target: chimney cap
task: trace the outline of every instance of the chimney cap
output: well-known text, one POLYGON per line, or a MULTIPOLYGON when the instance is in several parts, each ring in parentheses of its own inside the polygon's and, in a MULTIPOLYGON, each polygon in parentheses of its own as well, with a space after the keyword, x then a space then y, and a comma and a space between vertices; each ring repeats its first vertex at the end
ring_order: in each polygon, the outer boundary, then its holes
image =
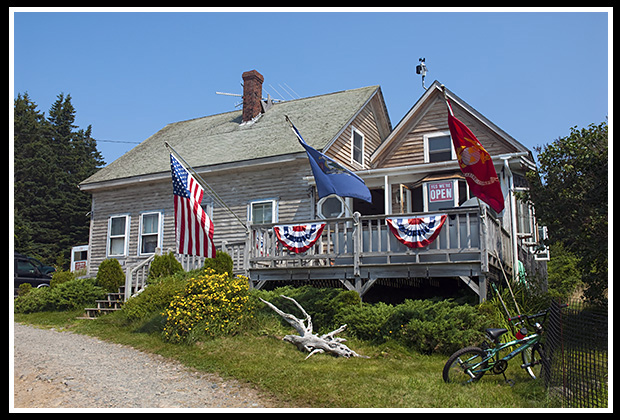
POLYGON ((262 74, 255 70, 249 70, 251 71, 247 71, 242 74, 242 77, 244 80, 249 79, 255 78, 259 79, 261 83, 264 81, 264 78, 262 74))

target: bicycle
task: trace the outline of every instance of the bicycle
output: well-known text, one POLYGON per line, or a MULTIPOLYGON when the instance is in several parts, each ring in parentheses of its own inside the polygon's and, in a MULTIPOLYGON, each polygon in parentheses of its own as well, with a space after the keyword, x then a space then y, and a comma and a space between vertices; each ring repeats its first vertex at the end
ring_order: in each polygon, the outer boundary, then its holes
MULTIPOLYGON (((519 315, 508 318, 509 323, 515 321, 514 325, 515 329, 520 325, 515 335, 516 339, 505 343, 500 343, 499 339, 509 330, 505 328, 490 328, 485 330, 487 337, 494 343, 492 348, 485 340, 480 347, 473 346, 462 348, 451 355, 444 366, 443 373, 443 378, 446 383, 470 383, 478 381, 485 373, 503 374, 505 381, 514 385, 514 381, 507 379, 505 373, 508 366, 508 361, 521 353, 523 363, 521 366, 533 380, 539 378, 544 371, 549 373, 549 361, 546 357, 541 340, 544 332, 543 325, 550 308, 543 311, 533 315, 519 315), (505 356, 500 358, 500 352, 513 346, 519 346, 505 356), (534 333, 528 335, 526 323, 533 328, 534 333), (536 318, 544 317, 542 322, 537 322, 536 318)), ((559 307, 569 306, 565 304, 559 307)))

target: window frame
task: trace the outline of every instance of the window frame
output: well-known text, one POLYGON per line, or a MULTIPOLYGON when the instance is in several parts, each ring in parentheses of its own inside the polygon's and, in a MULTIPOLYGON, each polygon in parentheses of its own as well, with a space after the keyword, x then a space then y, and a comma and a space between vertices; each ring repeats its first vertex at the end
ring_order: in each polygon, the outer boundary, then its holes
MULTIPOLYGON (((431 162, 430 159, 431 152, 430 147, 430 141, 435 138, 442 137, 449 137, 450 141, 450 145, 451 159, 446 161, 456 160, 456 154, 453 146, 452 141, 450 134, 450 131, 442 130, 444 131, 440 131, 424 134, 423 139, 424 159, 424 163, 438 163, 436 162, 431 162)), ((440 162, 445 162, 443 161, 437 161, 440 162)), ((444 148, 440 150, 445 150, 444 148)))
POLYGON ((253 220, 253 209, 254 205, 260 204, 271 203, 272 207, 272 218, 271 222, 260 223, 260 224, 277 223, 278 221, 278 200, 274 198, 268 199, 259 199, 248 202, 247 215, 247 219, 250 224, 255 224, 253 220))
POLYGON ((351 140, 350 138, 351 146, 351 164, 356 164, 363 168, 365 167, 364 163, 365 159, 364 157, 365 145, 365 137, 363 133, 358 129, 351 125, 351 140), (361 157, 361 162, 355 159, 355 152, 356 148, 355 143, 355 132, 361 137, 361 146, 359 150, 361 157))
POLYGON ((138 247, 137 251, 139 256, 152 255, 155 253, 157 248, 162 248, 163 238, 163 221, 164 215, 163 211, 159 210, 155 210, 153 211, 145 211, 140 213, 139 221, 138 240, 138 247), (157 233, 149 233, 145 234, 143 231, 144 223, 144 216, 156 214, 158 215, 157 229, 157 233), (154 236, 157 235, 157 244, 153 252, 147 252, 143 251, 144 236, 154 236))
POLYGON ((115 214, 109 216, 108 221, 108 225, 106 235, 106 258, 115 257, 125 257, 128 255, 130 228, 130 221, 131 217, 130 214, 115 214), (123 235, 112 235, 112 219, 119 219, 124 217, 125 221, 125 226, 123 235), (123 252, 120 254, 112 254, 112 239, 118 239, 122 237, 124 241, 123 252))
POLYGON ((346 206, 344 201, 342 197, 331 194, 333 195, 326 196, 320 199, 317 203, 317 216, 322 219, 339 218, 343 217, 346 212, 346 206), (324 215, 322 209, 323 204, 329 199, 334 198, 339 201, 341 205, 341 209, 340 213, 336 216, 328 216, 330 217, 324 215))

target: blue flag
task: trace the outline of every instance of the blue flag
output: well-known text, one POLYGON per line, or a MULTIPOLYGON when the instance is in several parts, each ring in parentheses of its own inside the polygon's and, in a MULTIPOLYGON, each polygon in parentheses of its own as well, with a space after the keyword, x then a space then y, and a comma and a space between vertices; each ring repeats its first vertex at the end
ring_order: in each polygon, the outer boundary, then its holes
POLYGON ((372 203, 371 194, 369 190, 362 179, 333 160, 311 147, 306 143, 293 123, 286 117, 297 137, 300 143, 306 150, 316 184, 319 198, 322 198, 334 194, 343 197, 348 197, 357 198, 372 203))

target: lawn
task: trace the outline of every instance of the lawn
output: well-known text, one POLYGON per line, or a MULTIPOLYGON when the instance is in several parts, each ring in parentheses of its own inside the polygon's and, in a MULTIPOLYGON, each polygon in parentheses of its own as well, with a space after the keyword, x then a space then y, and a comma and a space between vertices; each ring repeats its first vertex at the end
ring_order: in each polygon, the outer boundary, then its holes
POLYGON ((519 361, 512 360, 506 375, 515 381, 514 387, 506 384, 502 376, 486 375, 477 383, 467 386, 443 383, 441 372, 447 357, 438 355, 422 355, 394 344, 374 345, 353 339, 348 342, 349 347, 370 358, 342 359, 323 354, 317 354, 308 359, 292 345, 280 340, 284 327, 272 326, 256 332, 207 340, 190 345, 165 343, 159 333, 148 332, 149 327, 123 324, 114 314, 104 316, 96 320, 76 320, 77 312, 48 312, 25 315, 15 314, 16 321, 49 327, 62 328, 130 346, 177 360, 188 366, 202 371, 215 372, 225 377, 233 377, 253 385, 271 395, 284 407, 401 408, 486 408, 547 407, 546 392, 542 384, 529 378, 519 367, 519 361))

